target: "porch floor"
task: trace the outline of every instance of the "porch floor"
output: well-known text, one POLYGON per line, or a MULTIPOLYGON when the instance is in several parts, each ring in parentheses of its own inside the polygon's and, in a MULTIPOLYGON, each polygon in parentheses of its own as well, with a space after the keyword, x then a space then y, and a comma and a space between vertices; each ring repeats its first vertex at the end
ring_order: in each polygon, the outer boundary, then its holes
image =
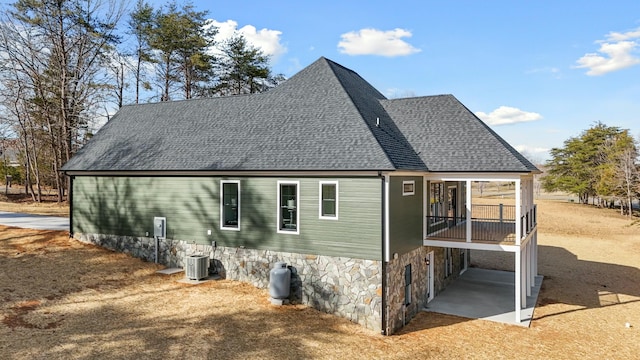
POLYGON ((535 284, 526 300, 526 308, 522 309, 520 323, 516 323, 514 310, 515 302, 515 273, 511 272, 474 268, 470 268, 429 303, 424 310, 469 318, 481 319, 522 326, 529 328, 542 282, 543 276, 536 276, 535 284))

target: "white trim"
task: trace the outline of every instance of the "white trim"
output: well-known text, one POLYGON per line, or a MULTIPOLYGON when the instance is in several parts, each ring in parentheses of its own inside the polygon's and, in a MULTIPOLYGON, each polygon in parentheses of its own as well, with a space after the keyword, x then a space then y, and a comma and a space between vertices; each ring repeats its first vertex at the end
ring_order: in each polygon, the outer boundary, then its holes
POLYGON ((465 193, 465 198, 466 196, 465 202, 466 202, 465 206, 466 230, 466 243, 472 243, 472 195, 471 180, 466 180, 465 193))
POLYGON ((276 224, 276 229, 277 233, 284 234, 300 234, 300 185, 300 181, 277 180, 277 195, 276 224), (281 204, 280 205, 281 197, 281 192, 280 194, 281 185, 296 185, 296 202, 295 206, 296 212, 296 231, 287 230, 283 230, 280 228, 281 204))
POLYGON ((318 211, 319 219, 332 220, 338 220, 339 214, 339 182, 336 180, 329 181, 319 181, 319 192, 318 211), (322 212, 323 198, 323 194, 322 189, 323 185, 335 185, 335 215, 331 216, 323 215, 322 212))
POLYGON ((220 183, 220 229, 223 230, 240 231, 241 223, 241 189, 240 180, 221 180, 220 183), (238 222, 236 227, 224 226, 224 195, 223 188, 224 190, 224 185, 229 183, 233 183, 237 184, 238 195, 237 202, 237 220, 238 222))
POLYGON ((383 171, 382 170, 381 175, 393 177, 420 177, 427 173, 427 172, 420 170, 410 171, 412 170, 395 170, 393 171, 383 171))
POLYGON ((402 183, 402 195, 405 196, 410 196, 415 195, 415 181, 413 180, 404 180, 402 183), (412 191, 409 191, 405 192, 405 184, 411 184, 412 186, 412 191))
POLYGON ((522 241, 522 215, 521 182, 518 178, 515 182, 515 216, 516 220, 515 235, 516 245, 520 245, 522 241))
POLYGON ((468 180, 477 181, 513 181, 521 178, 521 176, 528 175, 528 173, 428 173, 426 176, 428 180, 437 181, 435 180, 444 181, 464 181, 468 180))
POLYGON ((497 251, 510 252, 515 252, 521 247, 514 245, 492 244, 483 243, 465 242, 456 241, 434 240, 423 240, 423 245, 426 246, 439 247, 443 248, 447 247, 464 249, 481 250, 497 251))
POLYGON ((522 290, 521 261, 522 263, 521 252, 519 246, 515 254, 515 265, 514 263, 515 271, 515 284, 514 288, 515 296, 514 302, 515 320, 516 324, 521 322, 522 297, 522 290))
POLYGON ((459 249, 459 251, 463 254, 462 258, 463 262, 460 265, 460 270, 459 275, 461 275, 467 271, 469 266, 468 256, 470 254, 468 253, 469 249, 459 249))

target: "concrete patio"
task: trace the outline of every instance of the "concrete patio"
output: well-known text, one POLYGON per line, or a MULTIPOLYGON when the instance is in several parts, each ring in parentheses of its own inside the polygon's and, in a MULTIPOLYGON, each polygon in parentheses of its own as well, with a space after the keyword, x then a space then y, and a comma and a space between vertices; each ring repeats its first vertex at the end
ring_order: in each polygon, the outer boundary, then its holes
POLYGON ((531 296, 526 297, 526 308, 521 310, 521 322, 515 322, 515 273, 511 272, 473 268, 469 268, 454 282, 427 304, 425 311, 441 313, 470 318, 487 320, 527 327, 530 325, 542 282, 544 276, 536 276, 535 285, 531 291, 531 296))

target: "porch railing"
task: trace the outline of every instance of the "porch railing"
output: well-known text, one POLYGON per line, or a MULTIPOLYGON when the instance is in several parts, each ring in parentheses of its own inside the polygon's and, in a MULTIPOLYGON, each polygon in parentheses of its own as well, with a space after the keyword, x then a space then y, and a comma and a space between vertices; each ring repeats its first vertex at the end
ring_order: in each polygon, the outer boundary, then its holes
MULTIPOLYGON (((515 242, 516 219, 514 205, 501 205, 472 205, 471 220, 471 240, 483 242, 515 242)), ((427 216, 426 221, 428 237, 433 237, 456 240, 466 240, 467 228, 466 217, 427 216)), ((532 231, 536 224, 537 209, 535 205, 531 210, 522 215, 520 223, 522 237, 524 237, 532 231)))

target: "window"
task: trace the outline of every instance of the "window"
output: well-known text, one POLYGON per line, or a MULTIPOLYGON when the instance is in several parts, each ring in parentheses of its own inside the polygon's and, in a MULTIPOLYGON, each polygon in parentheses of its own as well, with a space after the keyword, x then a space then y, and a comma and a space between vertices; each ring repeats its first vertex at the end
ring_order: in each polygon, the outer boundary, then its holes
POLYGON ((327 219, 338 220, 338 181, 321 181, 319 184, 319 219, 327 219))
POLYGON ((414 195, 415 193, 415 181, 411 180, 413 181, 403 181, 403 196, 414 195))
POLYGON ((240 230, 240 182, 236 180, 223 180, 221 183, 220 199, 221 213, 221 229, 240 230))
POLYGON ((278 233, 292 233, 299 234, 299 182, 283 181, 278 181, 278 233))
POLYGON ((434 223, 444 220, 445 215, 444 192, 444 183, 440 182, 432 182, 430 185, 430 215, 434 223))
POLYGON ((411 268, 411 264, 409 264, 405 266, 405 299, 404 304, 408 306, 411 302, 411 285, 412 281, 411 268))

